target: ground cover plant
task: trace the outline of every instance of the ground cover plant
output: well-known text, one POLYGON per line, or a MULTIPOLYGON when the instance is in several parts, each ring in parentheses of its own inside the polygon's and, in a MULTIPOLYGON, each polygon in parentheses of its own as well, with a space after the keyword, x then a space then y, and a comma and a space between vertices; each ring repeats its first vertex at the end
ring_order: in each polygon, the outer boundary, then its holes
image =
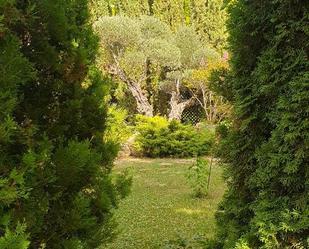
POLYGON ((129 168, 133 177, 132 193, 120 203, 119 209, 115 212, 115 216, 119 224, 119 234, 114 242, 103 248, 110 249, 163 248, 169 248, 179 240, 183 240, 192 245, 197 249, 202 248, 198 241, 213 237, 215 229, 215 219, 214 215, 225 188, 221 175, 222 171, 218 165, 214 165, 213 170, 210 191, 204 199, 194 198, 190 186, 187 182, 186 175, 190 166, 194 163, 193 159, 124 159, 116 163, 115 173, 119 173, 129 168))
POLYGON ((201 125, 198 129, 190 125, 181 124, 180 122, 175 120, 169 122, 166 118, 157 116, 155 117, 147 117, 138 115, 137 118, 135 127, 137 134, 135 145, 138 152, 147 157, 189 157, 203 155, 207 155, 214 144, 214 132, 213 128, 201 125))

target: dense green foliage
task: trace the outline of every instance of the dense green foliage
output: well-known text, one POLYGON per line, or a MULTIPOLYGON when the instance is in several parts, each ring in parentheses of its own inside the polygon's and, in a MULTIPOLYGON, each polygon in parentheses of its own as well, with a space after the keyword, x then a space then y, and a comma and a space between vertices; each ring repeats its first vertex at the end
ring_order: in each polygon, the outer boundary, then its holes
POLYGON ((213 166, 207 162, 209 161, 200 157, 197 157, 196 160, 193 165, 190 166, 188 171, 187 178, 188 182, 192 188, 194 197, 201 198, 207 196, 208 192, 209 183, 211 174, 211 166, 213 166))
POLYGON ((114 185, 109 174, 116 151, 111 143, 103 144, 104 125, 106 114, 104 99, 106 84, 96 69, 92 66, 97 48, 97 39, 93 34, 88 19, 87 0, 26 1, 16 0, 5 0, 0 2, 0 185, 0 249, 52 248, 93 249, 113 236, 112 208, 117 205, 118 189, 124 189, 122 178, 117 179, 118 186, 114 185))
POLYGON ((94 19, 97 19, 102 16, 109 16, 120 15, 132 17, 139 17, 143 15, 149 15, 154 16, 170 26, 173 30, 177 30, 180 26, 187 25, 192 25, 198 33, 203 42, 212 46, 221 51, 226 45, 226 41, 227 35, 225 23, 226 19, 226 12, 223 6, 224 0, 168 0, 170 1, 162 0, 98 0, 96 1, 92 1, 92 7, 94 19))
POLYGON ((270 0, 254 1, 240 0, 231 2, 229 9, 231 17, 229 23, 232 58, 232 83, 229 91, 234 94, 235 118, 227 138, 223 140, 221 156, 227 165, 226 170, 228 189, 218 214, 219 235, 218 240, 218 248, 266 248, 270 249, 281 248, 308 248, 309 219, 309 114, 308 31, 308 24, 309 2, 293 0, 270 0))
MULTIPOLYGON (((118 108, 128 107, 146 116, 136 116, 136 149, 144 157, 188 157, 206 155, 212 150, 215 140, 213 129, 203 125, 194 127, 180 123, 184 110, 200 105, 208 122, 221 122, 216 129, 220 143, 217 155, 222 158, 228 188, 217 214, 218 230, 216 238, 207 245, 211 249, 268 249, 309 248, 309 78, 308 46, 309 1, 296 0, 120 0, 0 0, 0 249, 93 249, 106 244, 115 234, 115 222, 112 214, 120 199, 129 193, 130 178, 127 173, 111 178, 113 161, 121 144, 132 134, 126 123, 128 113, 118 108), (228 54, 224 53, 227 35, 225 26, 226 12, 224 1, 229 10, 231 69, 227 65, 228 54), (118 81, 112 87, 110 80, 103 78, 97 67, 118 81), (99 38, 91 31, 94 20, 102 48, 98 53, 99 38), (106 108, 106 102, 114 103, 117 107, 106 108), (170 120, 152 115, 168 115, 170 120), (111 87, 114 93, 106 97, 111 87), (232 115, 232 123, 225 118, 232 115)), ((170 167, 164 170, 169 181, 160 183, 160 171, 143 170, 140 179, 147 180, 147 184, 167 192, 166 183, 171 184, 177 198, 184 193, 172 184, 182 184, 185 179, 174 181, 174 175, 183 169, 170 167)), ((206 162, 199 159, 191 171, 190 180, 197 196, 203 195, 209 176, 206 162)), ((198 209, 177 209, 167 201, 159 203, 157 189, 149 193, 149 205, 164 213, 170 206, 178 219, 203 213, 198 209)), ((186 238, 172 240, 166 246, 189 247, 196 242, 186 238)), ((139 212, 144 206, 133 200, 134 211, 139 212)), ((160 225, 168 230, 171 226, 165 223, 160 225)))
POLYGON ((111 142, 115 144, 119 148, 123 143, 127 141, 130 136, 132 136, 132 131, 133 133, 132 127, 130 127, 126 121, 127 115, 127 111, 123 109, 116 108, 115 106, 109 106, 107 114, 106 124, 106 128, 104 136, 104 141, 107 142, 111 142))
POLYGON ((136 140, 136 146, 137 148, 143 156, 154 157, 187 157, 199 155, 204 155, 209 153, 214 141, 214 134, 212 130, 207 127, 202 127, 198 130, 194 127, 190 125, 184 125, 175 120, 171 121, 159 116, 149 117, 138 115, 136 123, 136 129, 138 133, 136 140))

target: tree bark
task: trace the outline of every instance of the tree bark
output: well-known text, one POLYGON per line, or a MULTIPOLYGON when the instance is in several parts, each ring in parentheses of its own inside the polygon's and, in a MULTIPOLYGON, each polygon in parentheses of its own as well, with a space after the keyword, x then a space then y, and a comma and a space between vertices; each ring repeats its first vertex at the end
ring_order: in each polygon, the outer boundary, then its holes
POLYGON ((178 80, 176 80, 176 90, 172 91, 171 96, 171 98, 169 102, 170 106, 170 112, 168 118, 170 121, 173 120, 181 120, 182 114, 185 109, 194 103, 194 97, 191 97, 190 99, 183 101, 181 101, 180 86, 180 81, 178 80))
POLYGON ((143 92, 143 91, 139 84, 138 83, 128 82, 127 85, 132 94, 136 101, 138 114, 139 113, 142 114, 146 116, 151 117, 153 116, 153 106, 149 103, 148 99, 143 92))
POLYGON ((124 71, 118 66, 117 61, 114 63, 116 64, 110 65, 106 68, 109 73, 117 77, 126 84, 131 93, 135 100, 137 105, 137 110, 139 114, 142 114, 146 116, 151 117, 153 116, 153 107, 149 101, 146 95, 141 87, 139 82, 133 81, 132 79, 128 78, 124 71))

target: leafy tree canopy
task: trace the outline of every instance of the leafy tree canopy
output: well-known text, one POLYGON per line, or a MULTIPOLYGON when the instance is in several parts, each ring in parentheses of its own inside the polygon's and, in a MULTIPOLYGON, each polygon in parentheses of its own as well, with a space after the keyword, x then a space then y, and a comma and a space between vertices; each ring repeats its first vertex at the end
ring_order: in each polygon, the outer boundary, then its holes
POLYGON ((92 1, 92 10, 94 19, 97 20, 103 16, 112 16, 119 15, 133 17, 139 17, 143 15, 147 15, 154 16, 169 26, 173 31, 178 30, 180 26, 189 25, 193 26, 203 42, 212 46, 221 52, 226 46, 227 31, 225 24, 227 17, 226 11, 224 7, 224 0, 168 0, 170 1, 162 0, 99 0, 95 1, 92 1))

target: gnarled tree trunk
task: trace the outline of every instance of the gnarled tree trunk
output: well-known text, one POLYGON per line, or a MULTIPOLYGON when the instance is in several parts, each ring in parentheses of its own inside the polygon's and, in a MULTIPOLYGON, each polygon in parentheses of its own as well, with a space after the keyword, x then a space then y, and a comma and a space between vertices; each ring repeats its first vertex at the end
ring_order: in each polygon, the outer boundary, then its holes
POLYGON ((119 67, 119 64, 115 58, 115 63, 111 65, 109 65, 106 69, 110 74, 115 76, 117 77, 126 84, 131 93, 135 100, 137 105, 137 110, 139 114, 142 114, 146 116, 151 117, 153 116, 153 107, 149 101, 146 95, 141 87, 140 82, 135 81, 127 77, 127 76, 123 70, 119 67))
POLYGON ((190 106, 194 103, 194 99, 192 96, 190 99, 183 101, 182 100, 180 92, 180 81, 178 80, 176 80, 176 88, 175 90, 171 92, 171 98, 169 102, 171 108, 168 116, 169 120, 181 120, 182 114, 185 109, 190 106))
POLYGON ((132 94, 136 101, 138 114, 139 113, 142 114, 146 116, 151 117, 153 116, 153 107, 150 103, 148 99, 145 95, 142 89, 138 83, 132 82, 127 82, 127 85, 132 94))

